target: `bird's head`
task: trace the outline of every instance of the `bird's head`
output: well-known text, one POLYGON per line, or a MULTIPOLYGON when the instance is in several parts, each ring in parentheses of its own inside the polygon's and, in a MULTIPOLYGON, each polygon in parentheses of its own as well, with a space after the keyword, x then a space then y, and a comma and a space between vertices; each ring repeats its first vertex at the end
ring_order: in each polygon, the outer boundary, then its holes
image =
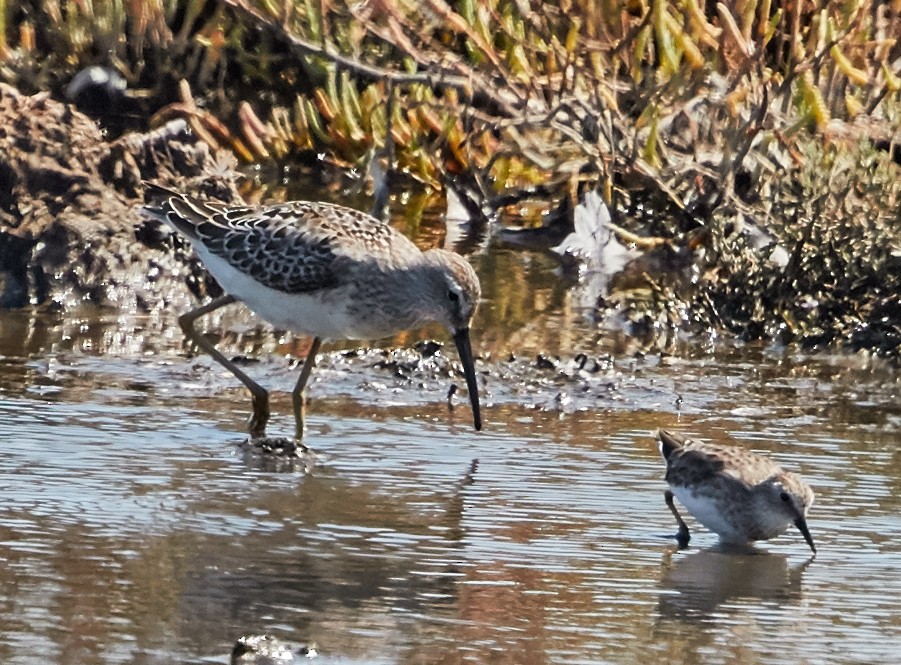
POLYGON ((798 475, 788 472, 782 472, 771 479, 767 486, 767 501, 771 510, 796 526, 802 534, 812 551, 816 554, 816 548, 814 544, 806 522, 807 514, 814 501, 814 493, 807 483, 798 475))
POLYGON ((473 411, 474 425, 477 430, 481 429, 481 421, 477 385, 469 333, 469 329, 481 297, 481 289, 478 277, 469 262, 458 254, 440 249, 434 249, 426 252, 426 258, 435 270, 429 271, 429 282, 426 286, 430 302, 434 304, 431 315, 434 320, 445 325, 452 335, 460 356, 463 367, 473 411))

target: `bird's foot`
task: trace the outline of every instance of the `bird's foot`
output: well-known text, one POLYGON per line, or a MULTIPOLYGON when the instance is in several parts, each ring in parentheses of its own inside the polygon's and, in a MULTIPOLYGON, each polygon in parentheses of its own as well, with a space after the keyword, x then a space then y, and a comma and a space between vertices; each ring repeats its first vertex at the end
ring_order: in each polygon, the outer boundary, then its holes
POLYGON ((270 455, 286 457, 303 457, 311 454, 312 451, 300 441, 294 438, 286 437, 273 437, 265 436, 251 436, 246 443, 256 451, 270 455))

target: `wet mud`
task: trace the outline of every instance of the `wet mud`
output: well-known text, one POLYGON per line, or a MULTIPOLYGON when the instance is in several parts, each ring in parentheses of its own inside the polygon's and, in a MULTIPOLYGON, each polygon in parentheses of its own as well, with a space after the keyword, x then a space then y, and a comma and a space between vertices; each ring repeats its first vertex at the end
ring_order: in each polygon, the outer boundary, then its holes
MULTIPOLYGON (((901 564, 898 437, 901 426, 898 370, 867 354, 810 356, 779 345, 674 335, 671 327, 649 325, 651 342, 598 315, 582 287, 561 281, 556 259, 490 245, 473 258, 486 298, 472 332, 486 426, 474 432, 458 363, 443 331, 425 327, 368 348, 336 344, 323 351, 311 383, 306 454, 291 455, 285 438, 275 451, 247 445, 248 395, 232 376, 184 342, 175 317, 211 289, 187 258, 144 238, 140 257, 107 250, 132 246, 127 169, 114 179, 123 192, 108 201, 94 189, 104 181, 104 151, 82 154, 72 147, 71 155, 47 154, 47 180, 13 179, 18 201, 59 200, 54 216, 3 203, 5 252, 27 255, 24 274, 6 271, 4 291, 19 306, 0 312, 0 526, 1 660, 13 663, 227 662, 271 648, 275 655, 307 660, 297 649, 315 644, 322 663, 481 663, 648 662, 662 658, 720 663, 713 653, 738 662, 875 662, 893 659, 897 593, 886 585, 901 564), (722 553, 712 535, 692 522, 692 544, 678 552, 663 495, 663 470, 650 433, 658 426, 758 450, 803 473, 818 495, 810 516, 820 554, 813 563, 799 534, 780 536, 752 553, 722 553), (63 158, 94 164, 87 180, 69 177, 63 158), (160 256, 160 280, 146 282, 145 257, 160 256), (88 227, 77 216, 84 210, 103 211, 88 227), (110 266, 126 277, 107 282, 110 266)), ((292 432, 290 393, 309 343, 263 325, 241 307, 233 307, 202 322, 219 347, 273 392, 273 437, 292 432)), ((19 174, 44 147, 0 156, 19 174)), ((29 97, 34 118, 58 109, 29 97)))

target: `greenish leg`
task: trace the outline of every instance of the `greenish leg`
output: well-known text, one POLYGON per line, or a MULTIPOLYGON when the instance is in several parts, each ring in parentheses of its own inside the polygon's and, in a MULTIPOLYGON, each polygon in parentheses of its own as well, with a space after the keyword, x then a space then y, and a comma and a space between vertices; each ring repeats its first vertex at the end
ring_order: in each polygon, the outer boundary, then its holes
POLYGON ((314 337, 309 351, 304 362, 299 378, 292 392, 292 400, 295 419, 295 439, 301 442, 304 432, 305 410, 306 403, 305 388, 310 375, 315 364, 316 358, 322 342, 321 338, 314 337))
POLYGON ((248 376, 239 368, 214 347, 212 343, 208 340, 194 328, 194 323, 198 318, 237 301, 236 297, 229 295, 223 295, 202 306, 195 309, 179 317, 178 321, 186 337, 207 353, 239 379, 251 393, 252 399, 253 412, 248 425, 249 433, 252 438, 259 438, 265 436, 265 429, 269 419, 270 413, 268 392, 248 376))

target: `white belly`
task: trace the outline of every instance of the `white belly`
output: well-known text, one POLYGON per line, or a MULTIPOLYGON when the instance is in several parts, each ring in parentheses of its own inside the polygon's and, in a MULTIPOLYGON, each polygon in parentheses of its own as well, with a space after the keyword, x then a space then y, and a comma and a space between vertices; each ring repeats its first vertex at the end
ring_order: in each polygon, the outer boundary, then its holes
POLYGON ((328 339, 368 339, 366 327, 348 315, 347 299, 349 295, 349 287, 335 288, 301 294, 290 294, 266 287, 256 280, 231 266, 227 261, 211 253, 199 243, 193 244, 204 264, 226 292, 240 300, 253 312, 277 328, 297 333, 328 339))
POLYGON ((696 494, 684 487, 673 487, 672 490, 674 495, 685 507, 694 518, 708 529, 719 535, 723 541, 740 544, 748 542, 746 534, 738 528, 728 519, 724 515, 717 502, 713 500, 706 494, 696 494))

